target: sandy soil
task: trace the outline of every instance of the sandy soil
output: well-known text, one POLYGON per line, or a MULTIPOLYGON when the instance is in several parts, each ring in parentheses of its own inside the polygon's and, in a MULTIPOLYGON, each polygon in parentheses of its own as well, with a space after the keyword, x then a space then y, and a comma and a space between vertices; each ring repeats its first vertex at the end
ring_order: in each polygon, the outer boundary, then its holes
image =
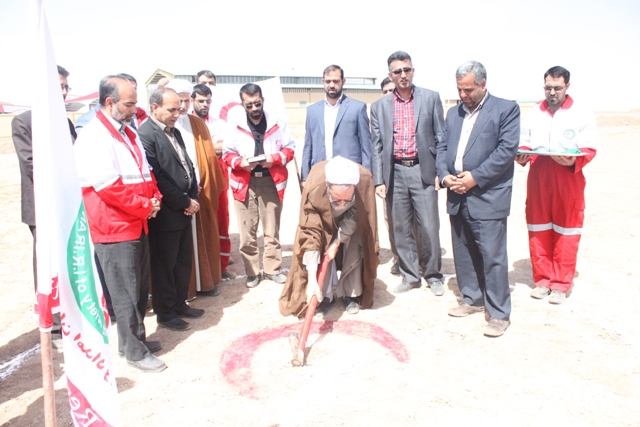
MULTIPOLYGON (((241 279, 222 283, 220 297, 198 299, 192 304, 207 311, 206 317, 192 321, 192 330, 181 333, 158 329, 154 315, 145 318, 149 338, 163 342, 159 355, 170 368, 159 374, 140 373, 115 356, 115 365, 122 416, 127 426, 365 426, 479 425, 562 426, 640 425, 640 337, 636 302, 640 300, 640 268, 637 260, 640 229, 640 202, 637 197, 640 116, 637 112, 599 114, 601 144, 598 156, 585 170, 588 179, 586 219, 573 291, 564 305, 556 306, 529 297, 532 283, 524 215, 526 169, 517 168, 512 214, 509 220, 509 250, 513 308, 511 326, 504 336, 494 340, 483 336, 484 317, 480 314, 460 319, 447 317, 447 309, 455 304, 459 294, 454 277, 450 277, 445 296, 435 297, 424 287, 399 296, 389 292, 401 280, 389 274, 390 256, 386 232, 380 215, 381 256, 374 308, 350 317, 339 304, 313 326, 307 368, 292 368, 287 331, 299 329, 301 322, 279 315, 277 301, 282 286, 266 281, 249 291, 241 279)), ((0 141, 0 196, 6 207, 0 211, 0 290, 0 426, 42 426, 43 412, 38 334, 32 311, 31 235, 19 219, 19 173, 10 141, 0 141)), ((285 266, 289 265, 300 196, 293 177, 287 190, 281 237, 285 266)), ((72 426, 66 396, 63 354, 54 351, 58 426, 72 426)), ((440 194, 443 273, 454 275, 448 219, 444 212, 445 193, 440 194)), ((237 225, 232 218, 234 272, 244 274, 237 250, 237 225)), ((112 355, 117 351, 115 329, 111 335, 112 355)), ((299 142, 304 129, 294 129, 299 142)))

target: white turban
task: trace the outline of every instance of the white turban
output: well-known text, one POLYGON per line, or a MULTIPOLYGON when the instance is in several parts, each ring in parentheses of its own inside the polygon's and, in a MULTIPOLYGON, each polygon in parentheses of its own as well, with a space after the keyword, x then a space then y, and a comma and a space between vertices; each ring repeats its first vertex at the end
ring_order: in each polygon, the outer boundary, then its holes
POLYGON ((165 88, 173 89, 178 93, 187 93, 191 94, 193 89, 193 85, 189 82, 183 79, 171 79, 165 88))
POLYGON ((325 166, 325 171, 326 179, 329 184, 348 185, 357 185, 360 177, 359 168, 357 164, 352 161, 339 156, 337 156, 328 161, 325 166))

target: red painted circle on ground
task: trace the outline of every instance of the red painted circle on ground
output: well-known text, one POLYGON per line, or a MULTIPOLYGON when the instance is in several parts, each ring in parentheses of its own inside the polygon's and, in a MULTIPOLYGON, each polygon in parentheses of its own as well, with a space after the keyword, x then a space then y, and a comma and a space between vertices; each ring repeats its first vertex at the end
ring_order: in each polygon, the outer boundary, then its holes
MULTIPOLYGON (((223 352, 220 362, 221 371, 227 382, 237 389, 241 395, 255 399, 256 386, 252 383, 251 362, 254 354, 262 344, 277 339, 287 338, 289 331, 301 332, 301 323, 263 330, 249 334, 237 339, 223 352)), ((371 339, 390 351, 399 362, 406 363, 409 359, 408 351, 404 344, 380 326, 358 321, 314 321, 311 326, 310 333, 320 334, 337 333, 362 337, 371 339)), ((290 357, 290 354, 284 353, 283 358, 290 357)))

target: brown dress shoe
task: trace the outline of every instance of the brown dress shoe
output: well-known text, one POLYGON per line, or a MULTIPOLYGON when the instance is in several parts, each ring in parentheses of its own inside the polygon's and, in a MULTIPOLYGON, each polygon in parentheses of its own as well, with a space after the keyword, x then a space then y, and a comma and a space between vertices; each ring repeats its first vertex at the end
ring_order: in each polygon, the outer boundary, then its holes
POLYGON ((492 318, 487 325, 484 330, 484 335, 491 337, 497 337, 502 336, 510 324, 511 321, 492 318))
POLYGON ((466 303, 464 303, 448 310, 448 314, 453 317, 465 317, 472 314, 480 312, 484 312, 485 309, 484 306, 472 306, 466 303))

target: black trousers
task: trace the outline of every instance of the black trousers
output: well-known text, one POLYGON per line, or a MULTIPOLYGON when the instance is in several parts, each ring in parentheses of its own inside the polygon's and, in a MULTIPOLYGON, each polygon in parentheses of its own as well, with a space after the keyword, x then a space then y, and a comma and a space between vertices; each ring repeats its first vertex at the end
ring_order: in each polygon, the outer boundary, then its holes
POLYGON ((161 231, 153 230, 149 236, 151 263, 152 293, 152 302, 158 321, 170 321, 188 308, 186 301, 188 297, 188 289, 192 271, 193 242, 191 221, 181 230, 161 231))

